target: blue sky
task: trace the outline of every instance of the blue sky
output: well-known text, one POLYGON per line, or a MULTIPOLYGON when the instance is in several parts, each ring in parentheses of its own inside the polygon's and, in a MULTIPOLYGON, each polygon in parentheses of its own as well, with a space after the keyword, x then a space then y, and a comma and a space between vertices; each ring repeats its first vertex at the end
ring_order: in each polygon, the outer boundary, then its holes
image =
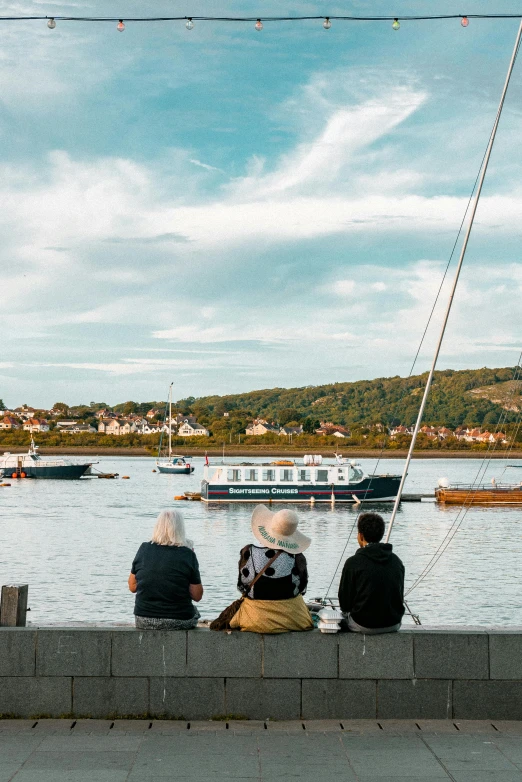
MULTIPOLYGON (((3 23, 0 57, 0 236, 0 396, 8 405, 162 399, 172 379, 176 397, 407 374, 432 304, 491 129, 518 25, 517 20, 472 21, 466 30, 456 21, 404 22, 396 33, 389 23, 334 23, 326 32, 319 21, 266 25, 199 23, 188 33, 183 23, 131 24, 120 34, 113 24, 59 23, 51 32, 44 22, 3 23)), ((514 365, 520 351, 522 272, 520 257, 522 225, 522 63, 517 63, 439 366, 457 368, 514 365)), ((428 10, 425 0, 350 3, 192 2, 184 4, 156 1, 153 15, 418 14, 428 10)), ((25 0, 1 3, 1 14, 146 16, 152 12, 146 4, 25 0)), ((417 366, 427 369, 438 324, 436 317, 417 366)), ((457 12, 478 13, 492 9, 486 0, 467 0, 457 12)), ((515 11, 514 0, 495 0, 497 13, 515 11)), ((455 13, 455 3, 438 0, 436 13, 455 13)))

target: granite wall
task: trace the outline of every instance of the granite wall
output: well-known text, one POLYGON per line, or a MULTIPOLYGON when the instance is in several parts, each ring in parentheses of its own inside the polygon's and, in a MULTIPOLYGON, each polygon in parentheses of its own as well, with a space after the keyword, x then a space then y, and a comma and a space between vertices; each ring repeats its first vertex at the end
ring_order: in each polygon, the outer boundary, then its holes
POLYGON ((385 636, 323 635, 317 631, 268 636, 237 632, 229 633, 198 629, 187 632, 143 632, 128 628, 0 628, 0 717, 147 717, 194 720, 220 717, 281 720, 308 719, 522 719, 522 630, 464 629, 409 629, 385 636))

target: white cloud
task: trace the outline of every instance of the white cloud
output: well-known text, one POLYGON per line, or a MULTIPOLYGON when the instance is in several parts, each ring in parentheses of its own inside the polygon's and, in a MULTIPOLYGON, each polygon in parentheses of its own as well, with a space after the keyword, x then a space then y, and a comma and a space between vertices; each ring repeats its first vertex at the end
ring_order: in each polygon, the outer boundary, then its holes
POLYGON ((210 171, 216 171, 221 173, 225 172, 220 168, 204 163, 196 159, 189 159, 190 160, 188 161, 196 166, 203 168, 210 171))

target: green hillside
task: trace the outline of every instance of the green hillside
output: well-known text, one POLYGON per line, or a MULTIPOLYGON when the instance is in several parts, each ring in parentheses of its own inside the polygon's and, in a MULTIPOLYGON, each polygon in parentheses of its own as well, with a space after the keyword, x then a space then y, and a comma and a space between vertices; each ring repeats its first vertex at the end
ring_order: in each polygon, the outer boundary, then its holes
MULTIPOLYGON (((229 411, 232 415, 258 416, 284 424, 290 421, 325 420, 348 425, 382 423, 388 425, 398 423, 410 426, 415 421, 427 377, 425 373, 407 379, 396 377, 286 389, 276 388, 231 395, 183 399, 176 402, 176 408, 186 412, 193 412, 202 419, 212 420, 229 411)), ((430 425, 445 425, 451 428, 461 425, 492 426, 498 422, 500 414, 505 412, 505 422, 514 422, 522 405, 522 382, 513 383, 514 367, 503 368, 436 372, 423 420, 430 425)))

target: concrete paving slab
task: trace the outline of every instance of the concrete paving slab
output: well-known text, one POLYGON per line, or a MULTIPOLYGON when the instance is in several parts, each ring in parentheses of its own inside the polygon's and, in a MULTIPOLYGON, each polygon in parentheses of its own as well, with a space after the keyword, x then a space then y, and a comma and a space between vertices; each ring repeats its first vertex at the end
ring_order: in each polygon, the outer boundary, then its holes
MULTIPOLYGON (((53 770, 49 772, 40 770, 29 770, 21 769, 12 782, 22 782, 126 782, 128 775, 126 771, 102 770, 80 771, 57 771, 53 770)), ((3 781, 0 775, 1 782, 3 781)))
MULTIPOLYGON (((90 734, 99 735, 103 735, 108 734, 109 731, 114 724, 114 722, 110 720, 86 719, 78 719, 71 724, 71 731, 76 735, 90 734)), ((124 721, 128 723, 132 721, 124 721)))
POLYGON ((134 736, 130 736, 119 734, 99 735, 86 734, 82 735, 77 735, 61 736, 57 735, 44 737, 42 741, 37 748, 38 752, 63 752, 94 751, 98 753, 102 753, 107 751, 116 752, 130 752, 134 751, 138 748, 140 739, 134 736))
POLYGON ((453 720, 453 725, 457 727, 461 733, 476 735, 489 734, 493 735, 497 732, 491 723, 487 721, 471 720, 457 720, 453 720))
MULTIPOLYGON (((383 732, 388 735, 392 734, 395 735, 409 735, 418 733, 420 730, 418 721, 410 720, 399 720, 392 719, 390 720, 385 720, 378 723, 381 727, 383 732)), ((436 721, 441 723, 441 720, 436 721)))
POLYGON ((466 771, 462 772, 458 771, 451 771, 452 776, 456 782, 521 782, 522 778, 522 772, 498 771, 486 771, 488 770, 478 771, 466 771))
POLYGON ((0 719, 0 734, 5 733, 18 733, 27 731, 32 729, 36 721, 35 720, 17 719, 0 719))
POLYGON ((447 734, 452 735, 458 732, 454 723, 450 720, 419 720, 416 722, 422 734, 433 735, 445 735, 447 734))
POLYGON ((36 735, 66 734, 70 733, 74 720, 70 719, 40 719, 37 721, 33 721, 33 730, 36 735))
POLYGON ((341 732, 343 728, 340 721, 336 720, 322 720, 306 721, 306 719, 303 723, 306 731, 311 732, 341 732))
POLYGON ((228 724, 226 720, 202 720, 200 721, 191 721, 190 726, 190 731, 199 731, 216 733, 224 731, 227 729, 227 724, 228 724))
POLYGON ((522 735, 522 721, 498 720, 493 720, 491 724, 501 733, 506 733, 514 735, 522 735))
POLYGON ((340 722, 344 731, 348 734, 371 735, 378 735, 382 733, 382 724, 380 724, 375 720, 342 719, 340 722))
POLYGON ((53 771, 61 772, 108 770, 130 771, 136 756, 136 752, 100 751, 87 751, 68 752, 58 751, 33 752, 24 765, 24 770, 53 771))
POLYGON ((151 730, 152 734, 166 734, 177 733, 181 731, 187 731, 189 723, 183 720, 152 720, 152 726, 151 730))

